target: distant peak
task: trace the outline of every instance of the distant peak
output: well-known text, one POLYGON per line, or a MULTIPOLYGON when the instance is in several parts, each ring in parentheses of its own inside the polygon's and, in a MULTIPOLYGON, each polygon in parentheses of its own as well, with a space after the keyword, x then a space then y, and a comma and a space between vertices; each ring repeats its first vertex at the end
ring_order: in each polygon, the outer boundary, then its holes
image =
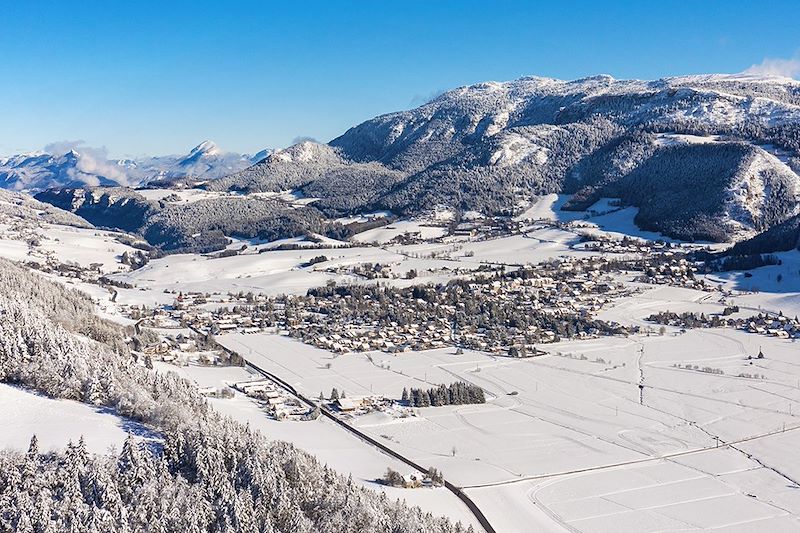
POLYGON ((205 140, 190 151, 190 156, 203 155, 218 155, 222 152, 217 145, 213 141, 209 140, 205 140))

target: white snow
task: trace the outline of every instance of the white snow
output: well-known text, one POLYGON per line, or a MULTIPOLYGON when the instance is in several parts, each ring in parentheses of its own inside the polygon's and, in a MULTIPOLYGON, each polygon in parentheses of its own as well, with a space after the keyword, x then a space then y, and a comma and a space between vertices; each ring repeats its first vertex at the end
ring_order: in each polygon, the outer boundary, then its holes
POLYGON ((148 305, 164 290, 215 292, 237 292, 241 290, 273 295, 303 292, 312 287, 325 285, 328 280, 357 281, 347 276, 328 273, 325 269, 368 262, 385 264, 398 263, 404 260, 403 256, 376 247, 354 248, 311 248, 299 250, 273 250, 258 254, 258 249, 275 247, 266 243, 237 256, 218 258, 194 254, 176 254, 150 261, 146 266, 131 272, 115 275, 115 278, 145 290, 148 305), (311 259, 324 254, 330 260, 310 267, 303 266, 311 259))
POLYGON ((509 133, 503 135, 498 149, 490 155, 489 164, 502 167, 515 165, 525 160, 533 159, 537 165, 544 165, 548 160, 548 149, 537 145, 527 138, 516 133, 509 133))
MULTIPOLYGON (((379 393, 395 396, 402 387, 465 380, 482 386, 491 396, 488 404, 419 409, 419 417, 399 420, 380 413, 357 418, 355 424, 414 460, 440 468, 449 480, 466 488, 501 530, 525 530, 534 522, 545 531, 573 528, 589 531, 636 531, 676 527, 739 528, 748 523, 778 528, 795 527, 800 503, 800 495, 778 482, 780 475, 731 448, 717 448, 716 435, 724 442, 751 442, 757 458, 780 470, 788 456, 778 448, 770 448, 759 458, 760 443, 778 442, 800 432, 800 423, 788 405, 800 401, 800 369, 792 342, 730 330, 692 330, 687 333, 563 342, 542 346, 550 355, 521 360, 492 357, 475 351, 456 356, 452 349, 396 354, 372 353, 337 356, 284 337, 261 335, 227 335, 219 341, 284 378, 309 396, 336 387, 352 395, 379 393), (690 363, 721 369, 724 375, 679 369, 674 363, 690 363), (768 355, 753 368, 745 358, 761 349, 768 355), (737 377, 738 373, 756 371, 766 377, 756 380, 737 377), (644 402, 639 404, 639 378, 644 375, 644 402)), ((656 287, 641 296, 640 303, 655 302, 651 309, 643 305, 613 309, 608 314, 623 321, 640 319, 667 302, 681 308, 699 310, 711 305, 701 291, 656 287)))
POLYGON ((385 226, 365 231, 354 236, 353 240, 357 242, 366 243, 373 243, 385 244, 397 237, 407 234, 416 235, 420 238, 425 239, 432 239, 446 235, 446 228, 441 226, 431 226, 431 221, 419 220, 401 220, 385 226))
POLYGON ((36 434, 41 451, 62 450, 70 440, 75 443, 83 436, 88 450, 93 453, 106 453, 113 447, 118 451, 129 433, 155 439, 154 434, 139 424, 121 418, 103 409, 72 401, 52 399, 33 392, 6 384, 0 384, 0 429, 0 448, 8 448, 23 451, 27 449, 32 435, 36 434))

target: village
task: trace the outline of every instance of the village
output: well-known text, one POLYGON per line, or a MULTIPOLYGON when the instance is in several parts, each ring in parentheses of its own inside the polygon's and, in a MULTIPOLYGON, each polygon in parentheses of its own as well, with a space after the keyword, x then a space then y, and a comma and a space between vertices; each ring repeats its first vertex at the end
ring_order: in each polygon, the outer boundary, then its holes
MULTIPOLYGON (((609 303, 642 289, 622 281, 624 273, 639 272, 631 281, 712 291, 717 290, 696 274, 698 266, 664 244, 655 244, 666 249, 654 251, 645 247, 643 254, 630 259, 614 254, 570 257, 537 265, 515 268, 483 266, 469 276, 458 276, 443 286, 420 285, 404 288, 391 285, 329 285, 309 290, 307 294, 271 297, 251 292, 226 293, 176 292, 172 304, 146 310, 136 306, 119 306, 124 313, 150 327, 184 327, 203 335, 241 333, 284 332, 307 343, 338 354, 375 351, 398 353, 453 346, 480 350, 491 354, 518 357, 536 356, 539 345, 555 342, 563 338, 593 338, 605 335, 628 335, 637 331, 636 327, 598 321, 593 316, 609 303)), ((380 265, 359 267, 382 278, 380 265)), ((625 245, 639 247, 638 241, 630 240, 625 245)))
POLYGON ((336 353, 376 350, 395 353, 453 346, 483 350, 494 354, 520 356, 537 354, 535 344, 554 342, 562 337, 584 338, 607 334, 625 334, 630 332, 616 324, 606 324, 592 319, 593 314, 609 302, 630 293, 631 289, 613 279, 609 260, 601 257, 573 259, 535 268, 530 267, 506 272, 502 269, 487 269, 470 279, 453 281, 439 290, 429 286, 415 286, 407 289, 371 286, 330 286, 310 290, 307 295, 270 298, 254 293, 227 294, 177 293, 173 304, 144 312, 137 306, 120 306, 123 311, 150 327, 184 327, 201 334, 284 332, 305 342, 336 353), (498 313, 506 318, 501 321, 495 320, 498 313))
POLYGON ((728 307, 721 314, 685 313, 662 312, 648 316, 647 320, 655 323, 683 328, 732 328, 755 334, 787 339, 800 339, 800 318, 796 317, 792 318, 785 316, 781 312, 774 314, 762 312, 755 316, 734 318, 728 315, 739 312, 738 307, 728 307))

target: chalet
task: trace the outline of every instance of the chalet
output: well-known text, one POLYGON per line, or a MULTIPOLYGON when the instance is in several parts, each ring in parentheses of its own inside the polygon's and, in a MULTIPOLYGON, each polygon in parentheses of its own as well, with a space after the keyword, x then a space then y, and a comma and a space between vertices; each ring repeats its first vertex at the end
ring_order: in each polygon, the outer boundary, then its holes
POLYGON ((340 411, 345 412, 351 412, 363 407, 365 403, 364 398, 339 398, 336 402, 336 406, 340 411))

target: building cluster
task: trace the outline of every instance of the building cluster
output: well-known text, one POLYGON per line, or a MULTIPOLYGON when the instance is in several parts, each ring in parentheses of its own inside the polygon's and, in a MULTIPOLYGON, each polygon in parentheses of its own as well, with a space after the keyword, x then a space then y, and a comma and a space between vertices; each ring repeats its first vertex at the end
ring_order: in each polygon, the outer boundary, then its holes
POLYGON ((642 260, 646 262, 642 275, 636 280, 645 283, 675 286, 700 290, 710 290, 708 284, 702 279, 695 277, 696 267, 684 258, 679 258, 669 261, 665 261, 665 258, 669 258, 671 253, 667 252, 660 256, 651 256, 642 260))
POLYGON ((443 475, 436 468, 429 468, 427 472, 423 473, 415 471, 404 475, 390 468, 388 468, 384 476, 377 481, 386 485, 410 489, 417 488, 442 486, 444 483, 443 475))
MULTIPOLYGON (((695 277, 695 266, 679 251, 673 251, 668 244, 623 240, 624 246, 661 247, 658 253, 645 253, 626 259, 613 254, 575 257, 507 270, 488 266, 463 279, 455 279, 444 285, 416 285, 408 287, 360 284, 346 286, 333 284, 309 290, 307 294, 272 297, 250 293, 227 294, 177 293, 173 305, 154 310, 147 318, 157 327, 160 320, 204 334, 277 332, 284 331, 306 343, 337 353, 380 351, 392 353, 433 349, 452 346, 514 357, 531 357, 541 353, 536 346, 568 338, 588 338, 606 335, 625 335, 637 331, 637 327, 596 320, 596 313, 607 304, 636 290, 617 281, 613 275, 623 271, 641 272, 638 281, 707 289, 703 281, 695 277)), ((364 265, 369 272, 380 273, 384 267, 364 265)), ((778 336, 793 335, 792 329, 779 329, 778 336)))
POLYGON ((522 226, 521 222, 505 217, 490 217, 486 218, 479 218, 472 220, 461 222, 451 226, 449 232, 452 236, 489 239, 511 235, 517 233, 521 230, 522 226))
POLYGON ((386 412, 395 415, 400 407, 395 401, 380 395, 371 395, 367 396, 344 396, 329 400, 327 405, 331 411, 346 415, 353 416, 367 414, 371 412, 386 412))
POLYGON ((101 269, 103 263, 91 263, 87 266, 81 265, 75 262, 62 262, 55 258, 54 253, 49 251, 44 254, 45 262, 33 261, 26 262, 26 266, 32 269, 66 278, 77 280, 89 283, 97 283, 103 276, 101 269))
POLYGON ((305 296, 284 298, 285 320, 279 325, 304 342, 335 352, 372 351, 398 352, 456 346, 481 350, 502 355, 523 356, 537 354, 535 344, 553 342, 563 338, 578 338, 630 332, 621 326, 594 320, 592 315, 608 302, 630 291, 606 276, 602 258, 582 258, 547 266, 521 269, 507 273, 495 272, 469 280, 455 280, 443 286, 418 286, 406 288, 360 286, 314 288, 305 296))
POLYGON ((630 293, 629 289, 608 275, 617 268, 607 258, 594 256, 577 258, 509 271, 488 268, 469 279, 456 279, 445 285, 419 285, 403 288, 371 285, 329 286, 312 289, 305 295, 270 297, 249 293, 214 295, 199 293, 177 293, 173 305, 151 310, 129 309, 129 314, 138 318, 146 317, 146 324, 155 327, 188 327, 203 334, 248 333, 283 330, 307 343, 338 353, 371 351, 404 352, 455 346, 515 357, 537 356, 536 344, 555 342, 562 338, 580 338, 629 333, 634 329, 593 319, 594 314, 610 301, 630 293))
POLYGON ((235 332, 242 333, 259 333, 273 327, 275 323, 274 313, 270 299, 264 295, 251 293, 212 294, 197 292, 177 293, 172 305, 149 310, 136 306, 121 305, 120 309, 132 318, 143 319, 143 325, 156 328, 175 327, 190 328, 197 332, 215 334, 235 332))
POLYGON ((152 361, 159 361, 179 366, 185 366, 191 363, 196 365, 205 366, 227 365, 231 364, 231 356, 212 341, 208 341, 204 336, 191 335, 180 333, 176 335, 160 335, 148 330, 143 330, 148 332, 149 342, 142 340, 141 336, 137 336, 134 348, 152 361))
MULTIPOLYGON (((584 243, 582 249, 586 251, 615 254, 637 254, 646 255, 656 253, 668 256, 672 254, 673 245, 664 241, 648 241, 640 239, 631 238, 626 236, 621 239, 614 239, 598 235, 590 234, 587 233, 582 235, 581 239, 584 243)), ((571 227, 575 227, 575 222, 571 227)))
POLYGON ((281 389, 271 380, 263 379, 257 379, 232 383, 233 388, 260 402, 269 416, 276 420, 313 420, 319 417, 319 408, 310 408, 294 396, 281 389))
POLYGON ((648 316, 647 321, 684 328, 703 328, 726 327, 738 329, 752 333, 787 339, 795 339, 800 338, 800 317, 790 318, 781 314, 776 315, 767 313, 762 313, 746 318, 733 318, 724 314, 715 314, 693 313, 687 312, 679 314, 672 312, 662 312, 648 316))

